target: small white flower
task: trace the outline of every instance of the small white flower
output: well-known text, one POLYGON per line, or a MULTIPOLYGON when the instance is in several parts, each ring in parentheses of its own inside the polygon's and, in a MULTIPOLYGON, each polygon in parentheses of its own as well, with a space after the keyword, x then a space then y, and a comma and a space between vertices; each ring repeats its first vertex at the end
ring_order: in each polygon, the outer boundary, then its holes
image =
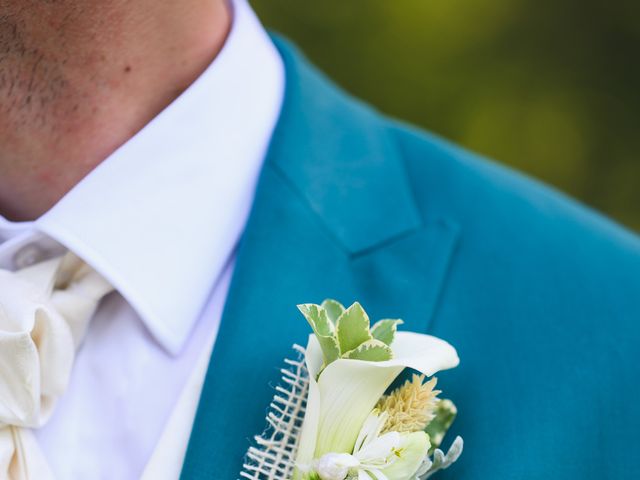
POLYGON ((353 475, 357 474, 357 480, 405 480, 411 477, 419 467, 429 448, 428 438, 424 432, 416 432, 409 434, 401 434, 397 432, 391 432, 380 434, 389 415, 385 412, 381 413, 374 409, 366 420, 358 436, 352 456, 351 454, 327 453, 315 462, 315 469, 321 480, 345 480, 349 474, 353 475))
POLYGON ((347 477, 349 470, 359 466, 359 461, 354 456, 343 453, 329 453, 322 456, 317 462, 316 467, 316 471, 322 480, 343 480, 347 477))

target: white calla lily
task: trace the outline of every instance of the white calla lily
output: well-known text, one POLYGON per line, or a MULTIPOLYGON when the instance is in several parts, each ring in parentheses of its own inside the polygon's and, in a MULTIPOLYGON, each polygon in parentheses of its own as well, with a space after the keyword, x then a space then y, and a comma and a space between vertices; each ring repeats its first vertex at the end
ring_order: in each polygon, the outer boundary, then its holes
MULTIPOLYGON (((352 454, 361 429, 380 398, 398 375, 408 366, 430 377, 439 371, 456 367, 459 361, 456 351, 449 343, 432 336, 408 332, 398 332, 392 345, 393 359, 377 362, 340 358, 327 365, 320 374, 323 364, 322 350, 315 336, 310 334, 305 356, 310 382, 306 410, 299 443, 296 464, 309 466, 313 461, 331 453, 341 453, 352 454)), ((387 446, 395 439, 383 435, 379 440, 384 438, 387 446)), ((295 478, 301 478, 299 471, 295 478)), ((382 478, 398 478, 383 476, 382 478)))

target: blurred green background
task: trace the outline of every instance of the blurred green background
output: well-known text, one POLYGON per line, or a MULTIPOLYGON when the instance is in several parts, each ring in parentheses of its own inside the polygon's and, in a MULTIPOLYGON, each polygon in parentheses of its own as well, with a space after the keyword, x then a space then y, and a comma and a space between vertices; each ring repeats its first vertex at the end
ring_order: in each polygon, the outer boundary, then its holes
POLYGON ((640 61, 640 3, 636 0, 554 0, 324 0, 313 2, 286 0, 255 0, 251 3, 266 26, 294 40, 308 57, 345 89, 370 102, 384 112, 422 126, 482 154, 515 167, 552 184, 640 232, 640 61))

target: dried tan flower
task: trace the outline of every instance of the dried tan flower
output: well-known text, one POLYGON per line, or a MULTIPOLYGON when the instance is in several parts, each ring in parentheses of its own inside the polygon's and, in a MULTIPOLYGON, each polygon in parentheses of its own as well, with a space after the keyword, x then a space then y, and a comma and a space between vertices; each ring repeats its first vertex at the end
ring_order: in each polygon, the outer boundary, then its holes
POLYGON ((382 433, 391 431, 406 432, 422 431, 435 416, 435 410, 438 400, 437 395, 442 392, 434 389, 438 380, 434 377, 424 384, 424 375, 413 374, 412 379, 407 381, 388 395, 382 397, 376 406, 383 412, 387 412, 389 416, 382 433))

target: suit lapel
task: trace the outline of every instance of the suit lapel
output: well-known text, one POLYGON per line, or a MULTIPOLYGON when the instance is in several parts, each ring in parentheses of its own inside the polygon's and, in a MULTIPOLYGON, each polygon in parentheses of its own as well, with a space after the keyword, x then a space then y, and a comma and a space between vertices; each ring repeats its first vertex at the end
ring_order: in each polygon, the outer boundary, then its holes
POLYGON ((252 213, 238 251, 236 266, 216 344, 211 358, 182 473, 182 479, 237 479, 243 458, 253 436, 260 433, 265 425, 264 415, 273 395, 284 357, 291 355, 291 344, 305 342, 309 332, 306 322, 298 315, 294 305, 334 297, 346 303, 359 299, 374 317, 403 316, 409 329, 425 331, 437 303, 437 298, 457 237, 457 226, 445 218, 423 218, 414 204, 402 161, 378 118, 365 107, 346 99, 307 65, 283 42, 275 40, 285 63, 287 85, 284 104, 259 183, 252 213))

